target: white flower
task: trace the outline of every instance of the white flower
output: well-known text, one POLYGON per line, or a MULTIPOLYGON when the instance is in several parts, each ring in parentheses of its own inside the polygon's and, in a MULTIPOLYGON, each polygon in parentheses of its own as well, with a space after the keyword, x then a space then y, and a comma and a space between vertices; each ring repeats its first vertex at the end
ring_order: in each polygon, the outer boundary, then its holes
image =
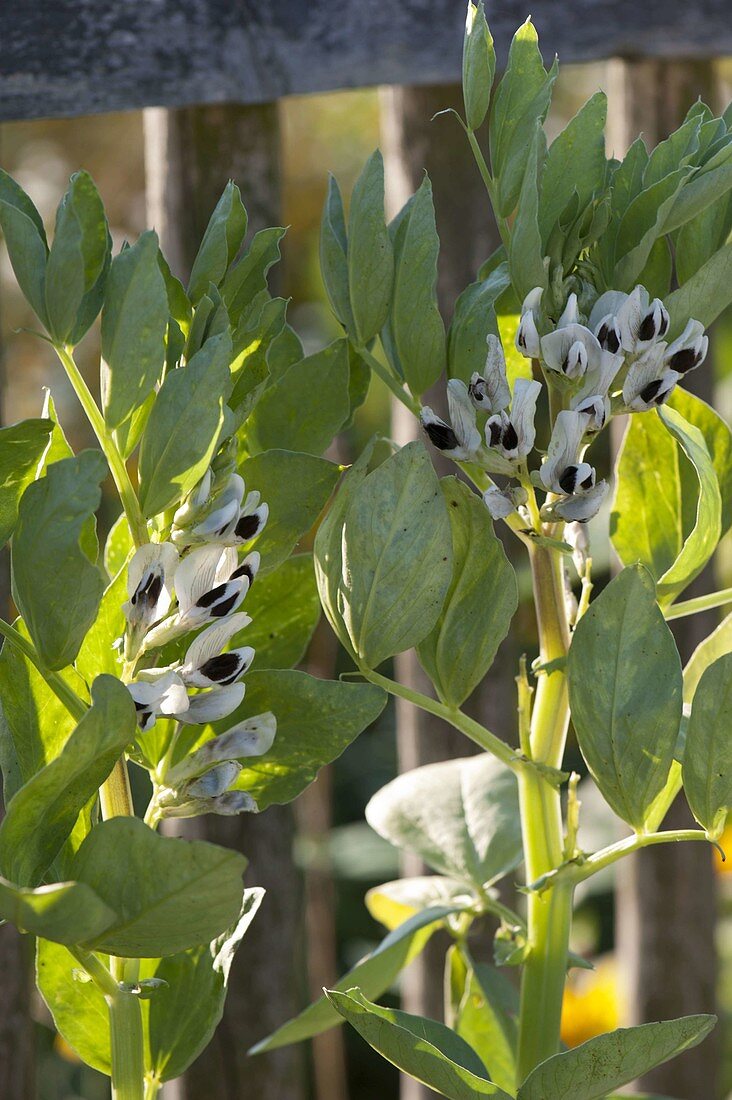
POLYGON ((609 489, 608 483, 603 479, 588 490, 555 502, 552 506, 553 513, 568 521, 573 522, 585 523, 597 514, 609 489))
POLYGON ((245 685, 241 683, 234 683, 227 686, 209 690, 188 698, 188 707, 183 711, 176 714, 177 719, 184 724, 205 724, 217 721, 229 716, 241 703, 245 694, 245 685))
POLYGON ((649 348, 655 341, 666 335, 670 323, 668 313, 658 297, 650 302, 648 292, 643 286, 637 286, 620 307, 617 313, 617 322, 619 327, 623 351, 637 353, 649 348))
POLYGON ((616 318, 611 314, 606 314, 599 322, 594 331, 596 337, 602 349, 616 355, 621 350, 621 338, 620 327, 616 318))
POLYGON ((502 491, 494 486, 484 492, 483 500, 490 514, 493 519, 505 519, 529 498, 524 487, 519 486, 502 491))
POLYGON ((195 798, 216 798, 225 792, 237 778, 243 767, 236 761, 226 761, 215 766, 191 782, 181 793, 184 797, 195 798))
POLYGON ((130 649, 136 649, 139 639, 148 627, 166 615, 171 605, 173 576, 179 560, 177 549, 170 543, 150 544, 138 547, 129 563, 127 573, 127 589, 129 600, 122 606, 130 628, 130 649))
POLYGON ((542 287, 535 287, 526 297, 522 306, 521 317, 516 336, 516 348, 525 358, 538 358, 540 354, 540 342, 537 324, 537 320, 543 291, 542 287))
POLYGON ((557 416, 553 429, 546 457, 539 471, 540 480, 547 490, 560 494, 570 494, 592 488, 595 482, 595 470, 587 463, 578 461, 579 450, 587 427, 588 418, 585 414, 570 410, 563 410, 557 416))
POLYGON ((498 449, 506 459, 513 460, 524 457, 533 449, 536 435, 534 422, 538 398, 541 391, 541 384, 537 381, 518 378, 515 383, 510 415, 504 411, 486 421, 485 434, 487 447, 498 449))
POLYGON ((611 404, 608 395, 609 388, 623 363, 623 357, 607 351, 602 351, 599 364, 587 371, 580 388, 570 401, 570 409, 582 413, 586 413, 588 417, 586 431, 596 432, 602 429, 610 413, 611 404))
POLYGON ((252 541, 261 531, 267 522, 269 509, 267 503, 260 503, 260 494, 256 491, 249 492, 242 506, 246 485, 239 474, 230 473, 221 491, 215 492, 206 509, 199 508, 194 517, 196 521, 191 525, 186 522, 188 517, 180 512, 181 522, 174 526, 171 537, 177 545, 187 546, 214 541, 223 545, 235 546, 252 541))
POLYGON ((163 670, 157 676, 154 670, 149 670, 147 679, 140 678, 147 674, 141 673, 139 679, 127 685, 135 705, 138 725, 143 732, 152 728, 158 716, 179 716, 188 709, 189 702, 185 687, 179 675, 174 670, 163 670))
MULTIPOLYGON (((586 525, 578 521, 567 522, 564 531, 564 539, 572 548, 572 556, 576 571, 579 577, 585 577, 590 549, 589 538, 586 525)), ((602 482, 591 491, 597 491, 599 486, 606 483, 602 482)))
POLYGON ((541 340, 541 354, 544 362, 548 368, 573 380, 583 377, 589 369, 598 369, 601 362, 602 350, 596 336, 586 327, 575 322, 546 335, 541 340))
POLYGON ((666 348, 664 360, 667 367, 681 375, 683 375, 699 366, 705 360, 708 350, 709 341, 704 332, 704 326, 698 321, 690 319, 681 335, 666 348))
POLYGON ((626 406, 633 411, 643 411, 662 405, 667 399, 681 376, 678 372, 672 370, 665 365, 666 345, 663 341, 652 345, 629 368, 623 387, 623 399, 626 406))
POLYGON ((474 451, 466 449, 454 428, 439 416, 428 406, 423 406, 420 412, 420 421, 425 432, 433 445, 440 450, 457 461, 464 461, 474 456, 474 451))
POLYGON ((174 514, 173 521, 175 526, 181 527, 189 524, 199 516, 209 500, 213 479, 213 473, 210 466, 201 480, 188 495, 183 503, 174 514))
POLYGON ((475 372, 472 376, 468 389, 468 393, 475 407, 492 414, 502 411, 509 406, 511 397, 507 379, 506 366, 503 349, 499 338, 493 334, 488 334, 486 341, 488 349, 483 376, 475 372))
POLYGON ((239 760, 259 756, 269 751, 276 735, 276 719, 271 711, 244 720, 225 732, 211 739, 168 771, 165 778, 166 786, 176 786, 206 770, 213 765, 228 760, 239 760))
POLYGON ((177 802, 177 792, 164 791, 159 798, 159 803, 161 816, 167 818, 184 818, 198 816, 208 813, 216 814, 222 816, 233 816, 245 812, 256 812, 258 808, 257 804, 250 794, 241 790, 227 790, 220 796, 208 799, 198 799, 188 798, 182 801, 177 802), (166 801, 166 796, 171 801, 166 801))
POLYGON ((474 454, 481 445, 481 436, 476 426, 476 410, 471 400, 465 383, 458 379, 451 379, 447 384, 447 396, 450 420, 462 449, 469 454, 474 454))
POLYGON ((208 622, 228 616, 240 606, 251 584, 259 564, 259 555, 255 552, 248 555, 240 565, 235 547, 212 544, 192 551, 182 559, 175 573, 174 584, 178 607, 174 614, 163 620, 145 636, 144 648, 149 650, 208 622))
POLYGON ((243 613, 236 613, 209 627, 196 637, 187 650, 184 662, 178 671, 186 685, 203 688, 228 685, 239 679, 251 666, 255 653, 253 647, 247 646, 224 652, 225 647, 234 635, 251 622, 250 617, 243 613))

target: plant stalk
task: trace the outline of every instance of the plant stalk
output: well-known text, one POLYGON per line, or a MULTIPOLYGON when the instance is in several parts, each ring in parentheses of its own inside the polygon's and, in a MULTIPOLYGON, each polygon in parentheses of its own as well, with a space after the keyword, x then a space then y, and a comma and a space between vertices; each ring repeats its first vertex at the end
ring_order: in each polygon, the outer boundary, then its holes
POLYGON ((147 526, 123 459, 107 428, 102 415, 68 347, 53 345, 101 447, 105 455, 129 524, 131 535, 136 546, 140 546, 149 542, 147 526))
MULTIPOLYGON (((144 1081, 143 1036, 141 1010, 139 997, 122 989, 118 985, 116 994, 107 998, 110 1024, 112 1065, 112 1100, 144 1100, 144 1081)), ((113 976, 118 982, 135 980, 139 966, 138 960, 112 958, 111 963, 113 976)))
MULTIPOLYGON (((522 975, 517 1066, 517 1084, 521 1083, 535 1066, 559 1051, 561 1014, 566 972, 574 883, 558 883, 543 894, 529 895, 527 908, 528 952, 522 975)), ((531 882, 561 865, 564 845, 561 807, 559 790, 534 770, 527 768, 518 773, 519 794, 527 881, 531 882)), ((540 660, 544 666, 567 655, 569 640, 559 554, 545 547, 531 546, 530 552, 540 644, 540 660)), ((530 743, 533 761, 555 768, 561 766, 569 718, 568 696, 565 671, 556 667, 551 673, 540 674, 532 716, 530 743)))

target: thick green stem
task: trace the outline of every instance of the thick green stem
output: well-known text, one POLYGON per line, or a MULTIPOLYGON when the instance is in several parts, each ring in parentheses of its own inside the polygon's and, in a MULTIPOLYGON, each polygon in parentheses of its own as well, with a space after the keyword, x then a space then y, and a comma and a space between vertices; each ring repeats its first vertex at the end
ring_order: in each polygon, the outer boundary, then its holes
MULTIPOLYGON (((522 975, 517 1072, 517 1083, 521 1083, 536 1065, 559 1051, 561 1014, 572 911, 573 886, 572 882, 558 885, 545 893, 529 895, 527 908, 528 952, 522 975)), ((542 776, 527 768, 518 773, 519 791, 527 881, 531 882, 562 865, 564 843, 559 790, 542 776)), ((540 661, 545 666, 566 656, 569 642, 559 555, 544 547, 532 547, 530 551, 540 643, 540 661)), ((558 769, 562 761, 569 717, 566 677, 561 667, 540 675, 532 717, 530 742, 533 761, 558 769)))
POLYGON ((130 527, 131 534, 135 545, 139 546, 149 542, 147 526, 123 459, 107 428, 102 415, 77 366, 70 348, 55 345, 55 349, 105 455, 130 527))
MULTIPOLYGON (((137 995, 125 991, 118 986, 116 994, 107 998, 110 1024, 112 1065, 112 1100, 144 1100, 145 1076, 143 1054, 143 1034, 140 1001, 137 995)), ((134 981, 139 967, 137 960, 111 959, 112 971, 117 982, 134 981)))

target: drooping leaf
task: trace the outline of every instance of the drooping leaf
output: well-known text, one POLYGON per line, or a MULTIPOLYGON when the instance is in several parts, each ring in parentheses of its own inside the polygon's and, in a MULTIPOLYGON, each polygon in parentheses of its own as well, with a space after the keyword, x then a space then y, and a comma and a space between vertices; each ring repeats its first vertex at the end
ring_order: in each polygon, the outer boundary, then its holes
POLYGON ((522 854, 516 778, 509 769, 489 754, 427 765, 402 774, 377 792, 366 806, 366 817, 373 829, 395 846, 418 854, 434 870, 482 889, 518 865, 522 854))
POLYGON ((223 423, 223 407, 230 388, 229 364, 231 345, 229 335, 222 334, 211 339, 187 364, 168 373, 156 399, 142 438, 139 463, 140 481, 140 502, 144 515, 151 517, 163 511, 188 493, 200 479, 208 466, 217 444, 218 432, 223 423))
POLYGON ((320 616, 320 607, 311 554, 296 555, 284 562, 275 571, 258 576, 246 599, 247 612, 252 618, 253 622, 232 640, 231 646, 249 645, 255 648, 254 670, 290 668, 298 663, 303 656, 320 616))
POLYGON ((420 662, 432 681, 440 699, 449 705, 460 706, 483 678, 492 663, 499 645, 506 635, 518 603, 518 593, 515 575, 500 541, 494 533, 492 521, 481 499, 463 483, 451 477, 442 479, 441 484, 451 525, 453 549, 453 575, 439 619, 431 632, 417 647, 420 662))
POLYGON ((447 511, 435 472, 421 443, 413 442, 400 450, 370 474, 354 492, 343 526, 343 581, 337 580, 339 610, 352 651, 367 667, 376 668, 383 660, 422 641, 436 623, 452 573, 452 543, 447 511))
POLYGON ((47 419, 30 419, 0 430, 0 546, 4 545, 12 534, 17 520, 19 500, 26 488, 35 477, 44 452, 49 444, 54 422, 47 419))
POLYGON ((188 296, 195 305, 206 292, 210 284, 219 285, 237 254, 246 233, 248 221, 238 185, 229 180, 211 216, 192 267, 188 288, 188 296))
MULTIPOLYGON (((83 973, 76 959, 65 946, 39 938, 36 949, 36 979, 39 990, 50 1011, 58 1031, 83 1061, 100 1072, 109 1076, 111 1071, 109 1011, 103 995, 96 985, 83 973)), ((105 964, 109 961, 103 958, 105 964)))
POLYGON ((158 241, 155 232, 147 232, 133 245, 119 253, 112 262, 106 286, 101 323, 102 356, 106 366, 102 375, 103 403, 106 423, 112 428, 117 428, 145 402, 159 379, 165 360, 165 341, 169 314, 165 283, 158 264, 158 241))
POLYGON ((348 391, 349 377, 347 341, 339 340, 290 367, 279 379, 269 386, 246 421, 245 440, 248 453, 255 455, 270 448, 286 446, 288 450, 318 455, 324 452, 349 415, 350 407, 348 391))
POLYGON ((642 828, 654 800, 664 786, 672 761, 681 719, 682 684, 680 662, 673 637, 655 600, 655 586, 647 571, 640 565, 625 568, 590 606, 577 625, 567 661, 571 710, 580 747, 593 779, 616 814, 635 828, 642 828))
POLYGON ((20 501, 18 520, 13 540, 12 561, 14 598, 44 664, 48 669, 61 669, 73 661, 87 631, 94 620, 104 587, 101 573, 88 556, 88 521, 95 513, 101 498, 100 484, 108 471, 102 452, 89 450, 49 466, 45 477, 29 485, 20 501))
MULTIPOLYGON (((732 432, 724 419, 708 404, 699 397, 681 386, 676 386, 667 404, 684 417, 686 421, 701 432, 716 474, 721 498, 721 533, 725 534, 732 524, 732 432)), ((686 465, 682 465, 680 472, 683 498, 693 505, 699 491, 698 478, 686 465)), ((696 508, 690 507, 686 510, 694 514, 696 508)))
POLYGON ((413 394, 420 395, 436 382, 444 370, 446 354, 445 328, 437 305, 436 294, 437 266, 439 247, 430 179, 425 178, 413 198, 407 214, 401 219, 395 235, 394 248, 395 258, 393 300, 390 320, 391 334, 406 381, 413 394))
POLYGON ((550 1096, 563 1096, 569 1089, 574 1100, 600 1100, 611 1090, 628 1083, 678 1054, 695 1046, 707 1036, 716 1022, 716 1016, 698 1015, 614 1031, 591 1039, 575 1048, 549 1058, 533 1071, 519 1089, 518 1100, 545 1100, 550 1096))
POLYGON ((132 741, 136 726, 134 705, 126 688, 114 677, 103 675, 96 679, 92 687, 92 705, 71 734, 58 756, 45 766, 16 793, 10 802, 0 828, 0 864, 7 879, 24 886, 36 886, 70 834, 79 814, 107 777, 126 744, 132 741))
POLYGON ((491 1096, 501 1100, 508 1100, 508 1094, 487 1079, 485 1067, 474 1050, 451 1029, 433 1020, 421 1018, 401 1011, 382 1008, 368 1001, 359 989, 355 988, 343 993, 331 989, 327 994, 334 1007, 374 1049, 399 1069, 449 1100, 473 1100, 480 1096, 491 1096))
POLYGON ((247 862, 240 854, 203 841, 189 841, 159 835, 135 818, 113 817, 95 826, 77 853, 73 870, 76 879, 89 885, 118 916, 118 920, 102 934, 85 943, 88 948, 125 957, 156 957, 173 954, 210 941, 235 922, 241 904, 242 888, 241 878, 247 862))
POLYGON ((59 943, 74 944, 100 934, 114 922, 115 915, 88 886, 73 881, 41 886, 35 889, 19 887, 5 879, 0 879, 0 918, 11 922, 21 931, 59 943))
POLYGON ((385 693, 374 685, 322 680, 296 670, 271 670, 251 673, 247 676, 247 690, 245 700, 234 714, 208 728, 204 738, 229 729, 245 717, 270 711, 277 717, 277 733, 271 749, 261 757, 248 759, 235 785, 251 793, 261 811, 270 805, 289 802, 314 780, 320 768, 334 759, 381 713, 386 701, 385 693))
POLYGON ((287 559, 299 540, 316 522, 337 483, 340 471, 337 465, 319 457, 284 450, 272 449, 245 460, 239 469, 248 489, 257 490, 270 509, 268 523, 257 541, 256 547, 262 557, 262 568, 270 571, 287 559))
POLYGON ((141 980, 153 978, 167 982, 145 1004, 145 1028, 148 1037, 149 1053, 147 1069, 164 1081, 179 1077, 207 1046, 223 1014, 230 968, 235 952, 256 914, 265 893, 260 887, 245 890, 240 914, 233 926, 211 943, 157 960, 143 960, 140 972, 141 980))
MULTIPOLYGON (((349 990, 355 982, 372 997, 378 997, 391 985, 398 974, 421 952, 431 936, 454 909, 448 906, 427 908, 401 924, 386 936, 375 949, 361 960, 344 975, 334 987, 339 990, 349 990)), ((250 1053, 261 1053, 312 1037, 342 1022, 339 1014, 327 998, 323 996, 254 1047, 250 1053)))
POLYGON ((394 266, 392 243, 385 223, 384 202, 384 173, 381 153, 377 149, 366 163, 353 189, 349 214, 348 237, 348 275, 351 309, 354 321, 354 336, 359 346, 364 346, 378 333, 387 317, 391 300, 394 266))
POLYGON ((686 734, 683 762, 683 780, 686 796, 695 818, 713 838, 718 839, 724 829, 729 811, 732 807, 732 746, 729 735, 732 718, 732 654, 727 653, 709 665, 702 675, 694 693, 691 714, 686 734))

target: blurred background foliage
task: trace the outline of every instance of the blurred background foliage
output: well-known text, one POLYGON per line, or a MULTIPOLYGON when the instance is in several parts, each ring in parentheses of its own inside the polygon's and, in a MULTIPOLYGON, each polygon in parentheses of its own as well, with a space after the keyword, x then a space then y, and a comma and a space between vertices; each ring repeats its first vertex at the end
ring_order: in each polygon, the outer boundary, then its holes
MULTIPOLYGON (((318 229, 328 170, 337 175, 346 197, 363 163, 380 138, 380 93, 370 90, 286 99, 280 105, 283 164, 283 221, 289 228, 283 250, 283 293, 291 299, 289 318, 309 353, 338 334, 326 302, 318 268, 318 229)), ((366 802, 397 770, 393 708, 388 708, 378 725, 361 736, 332 767, 333 825, 325 840, 301 834, 296 843, 296 864, 303 870, 325 868, 335 884, 335 923, 339 972, 347 969, 380 940, 382 931, 368 915, 362 897, 370 887, 398 876, 398 854, 368 828, 362 816, 366 802)), ((105 202, 116 249, 146 228, 143 122, 139 112, 61 120, 5 124, 0 129, 0 162, 30 194, 48 223, 71 172, 82 166, 92 172, 105 202)), ((66 433, 75 449, 95 445, 71 390, 50 348, 30 332, 35 321, 18 291, 4 248, 0 253, 0 292, 5 368, 4 423, 40 414, 44 386, 50 386, 66 433)), ((562 1022, 564 1042, 572 1046, 624 1022, 624 999, 620 971, 613 954, 613 883, 610 875, 581 899, 572 948, 596 965, 594 970, 572 970, 562 1022)), ((40 1100, 101 1100, 108 1095, 108 1081, 81 1064, 64 1042, 54 1035, 47 1012, 36 993, 34 1003, 40 1100)), ((398 1094, 397 1072, 374 1056, 350 1028, 344 1032, 350 1095, 327 1100, 395 1100, 398 1094)), ((557 86, 547 127, 551 139, 604 79, 603 65, 564 66, 557 86)), ((732 1012, 732 861, 716 860, 719 894, 720 1008, 729 1017, 732 1012)), ((376 430, 389 434, 390 405, 387 390, 377 381, 338 448, 340 461, 349 462, 376 430)), ((716 323, 712 368, 716 383, 716 406, 728 419, 732 418, 732 316, 716 323)), ((614 827, 587 797, 584 811, 585 845, 596 846, 614 827)), ((526 605, 529 583, 523 583, 524 603, 514 623, 520 649, 534 657, 533 611, 526 605)), ((594 523, 593 554, 598 585, 609 570, 606 514, 594 523)), ((98 329, 94 328, 79 349, 79 358, 92 388, 97 385, 98 329)), ((720 587, 732 585, 732 546, 728 541, 721 549, 716 565, 720 587)), ((727 1039, 723 1096, 732 1095, 732 1043, 727 1039)), ((114 520, 114 497, 107 493, 101 527, 114 520)), ((732 65, 720 65, 721 80, 729 89, 732 65)), ((455 121, 443 116, 433 121, 436 128, 455 126, 455 121)), ((576 749, 569 763, 584 771, 576 749)), ((732 828, 724 845, 732 854, 732 828)))

